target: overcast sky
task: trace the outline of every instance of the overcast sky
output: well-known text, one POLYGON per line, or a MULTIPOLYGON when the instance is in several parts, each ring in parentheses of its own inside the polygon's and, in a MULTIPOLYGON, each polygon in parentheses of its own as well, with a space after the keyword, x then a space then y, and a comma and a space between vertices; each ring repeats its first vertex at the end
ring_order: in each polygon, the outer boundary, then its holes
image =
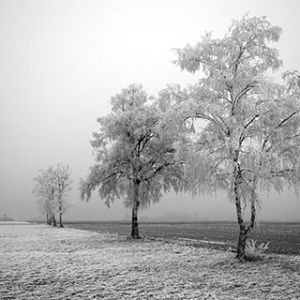
MULTIPOLYGON (((169 83, 185 84, 195 82, 197 78, 179 70, 172 62, 176 57, 172 48, 179 48, 188 43, 193 44, 200 39, 205 31, 212 31, 215 37, 222 37, 230 25, 232 19, 238 19, 248 12, 253 16, 266 16, 271 23, 282 27, 283 34, 277 46, 284 63, 282 71, 300 69, 300 0, 210 1, 172 0, 168 1, 88 0, 0 0, 0 210, 0 214, 4 212, 19 219, 39 218, 35 197, 32 193, 33 179, 39 169, 62 162, 71 166, 72 176, 75 181, 73 191, 69 197, 73 205, 66 217, 70 219, 92 220, 123 219, 128 211, 119 203, 114 203, 109 210, 100 199, 94 197, 88 204, 79 200, 78 179, 87 175, 89 167, 93 164, 92 150, 89 141, 98 127, 96 119, 110 112, 109 98, 133 82, 140 83, 154 96, 169 83)), ((222 195, 192 199, 189 195, 168 194, 157 204, 142 212, 142 216, 159 217, 166 215, 197 216, 201 219, 235 219, 234 205, 222 195)), ((262 210, 258 213, 261 220, 300 221, 300 200, 290 192, 286 191, 280 195, 272 195, 263 198, 262 210)))

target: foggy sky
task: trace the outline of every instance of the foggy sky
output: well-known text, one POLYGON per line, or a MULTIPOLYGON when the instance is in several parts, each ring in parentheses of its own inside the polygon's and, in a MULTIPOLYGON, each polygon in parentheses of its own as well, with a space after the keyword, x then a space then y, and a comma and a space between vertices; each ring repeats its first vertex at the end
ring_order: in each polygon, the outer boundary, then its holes
MULTIPOLYGON (((198 78, 183 72, 170 61, 177 59, 172 48, 179 48, 188 43, 195 44, 206 31, 212 31, 214 37, 222 37, 227 30, 233 18, 241 18, 247 11, 251 15, 266 16, 271 23, 282 27, 283 34, 279 42, 274 46, 280 50, 280 57, 285 62, 281 71, 300 69, 300 23, 299 18, 300 2, 296 0, 266 1, 186 1, 141 1, 43 0, 0 0, 0 214, 5 213, 19 219, 40 218, 35 197, 32 193, 33 179, 38 170, 60 162, 71 165, 74 186, 69 198, 73 206, 66 215, 67 219, 96 220, 123 219, 128 211, 117 201, 108 210, 101 200, 94 196, 88 204, 79 200, 78 179, 87 175, 89 168, 93 163, 92 150, 89 141, 98 127, 95 119, 109 113, 109 98, 133 82, 142 84, 149 94, 155 95, 169 83, 186 84, 196 82, 198 78)), ((214 220, 235 219, 234 204, 227 200, 225 195, 204 196, 192 198, 188 195, 176 195, 172 193, 165 196, 160 202, 141 212, 141 216, 153 218, 169 215, 214 220)), ((300 221, 300 200, 289 190, 279 195, 263 196, 262 210, 258 213, 261 220, 300 221)))

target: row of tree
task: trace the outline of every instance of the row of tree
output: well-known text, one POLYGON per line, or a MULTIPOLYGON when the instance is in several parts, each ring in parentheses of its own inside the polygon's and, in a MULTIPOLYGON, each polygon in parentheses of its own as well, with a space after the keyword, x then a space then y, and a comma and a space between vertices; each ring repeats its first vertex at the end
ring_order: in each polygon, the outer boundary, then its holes
POLYGON ((81 181, 81 195, 83 199, 89 200, 93 190, 97 189, 100 197, 109 205, 115 199, 124 199, 126 205, 132 207, 132 222, 131 237, 139 238, 138 223, 138 210, 141 205, 147 205, 160 199, 163 193, 173 189, 177 191, 189 191, 195 194, 206 192, 225 191, 234 203, 240 232, 237 249, 237 258, 245 259, 245 247, 247 236, 254 226, 256 218, 256 208, 259 201, 260 190, 268 191, 272 189, 279 191, 287 184, 298 188, 300 176, 299 152, 300 148, 300 76, 298 72, 285 72, 283 84, 276 82, 269 76, 270 70, 277 70, 282 63, 278 56, 278 50, 271 47, 270 43, 278 41, 282 29, 272 25, 264 18, 244 16, 241 20, 235 20, 226 35, 221 39, 215 39, 208 33, 194 46, 188 45, 182 49, 177 49, 178 58, 175 63, 183 70, 201 75, 198 82, 185 88, 175 85, 169 86, 161 92, 157 98, 150 97, 140 85, 132 85, 122 91, 111 99, 112 111, 109 115, 98 119, 100 129, 94 136, 92 144, 96 154, 96 162, 86 179, 81 181), (250 220, 246 222, 243 211, 250 207, 250 220))
POLYGON ((58 213, 59 219, 59 226, 63 228, 63 219, 62 217, 69 205, 67 199, 68 192, 72 191, 71 190, 72 181, 70 177, 71 173, 70 167, 67 165, 59 164, 55 167, 52 166, 45 170, 39 170, 38 175, 34 179, 35 185, 33 191, 38 197, 38 203, 41 211, 46 217, 46 221, 48 225, 57 226, 56 216, 58 213))

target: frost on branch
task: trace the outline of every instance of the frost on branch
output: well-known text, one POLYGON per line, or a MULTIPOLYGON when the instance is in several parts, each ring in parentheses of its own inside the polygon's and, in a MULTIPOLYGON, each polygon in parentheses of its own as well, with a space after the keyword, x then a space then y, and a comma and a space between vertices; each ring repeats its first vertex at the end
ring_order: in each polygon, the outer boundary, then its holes
POLYGON ((67 199, 68 194, 71 190, 72 180, 70 179, 71 173, 71 168, 67 165, 59 164, 55 167, 50 167, 46 170, 39 170, 39 174, 34 178, 35 185, 33 191, 39 198, 38 202, 41 212, 46 215, 47 220, 47 224, 56 226, 56 221, 55 214, 58 213, 59 215, 59 223, 60 227, 63 227, 62 216, 69 206, 67 199))
POLYGON ((83 199, 89 199, 93 190, 97 189, 100 198, 104 199, 108 206, 115 198, 124 200, 125 205, 132 208, 132 230, 131 235, 134 239, 139 237, 137 222, 137 214, 139 206, 146 206, 159 200, 164 192, 168 191, 172 188, 178 191, 181 184, 182 170, 176 158, 176 142, 179 133, 165 122, 164 112, 157 102, 153 102, 141 86, 137 85, 131 85, 111 99, 112 111, 109 115, 98 119, 100 130, 94 134, 94 139, 91 143, 94 149, 96 164, 92 167, 87 179, 81 181, 81 194, 83 199))
MULTIPOLYGON (((252 229, 255 223, 257 205, 259 198, 259 187, 265 191, 273 189, 279 191, 287 184, 297 187, 299 183, 300 124, 299 81, 300 76, 297 71, 284 73, 285 85, 277 83, 268 76, 266 72, 277 70, 282 63, 278 56, 278 51, 269 44, 278 41, 281 34, 281 28, 270 24, 265 17, 250 17, 246 15, 240 20, 234 20, 227 34, 221 39, 213 38, 211 34, 207 34, 194 46, 187 45, 184 49, 177 49, 178 57, 176 63, 181 69, 193 73, 200 70, 205 74, 195 85, 186 88, 184 98, 179 92, 181 119, 184 123, 188 119, 202 121, 202 127, 193 135, 194 145, 186 160, 186 177, 192 191, 226 191, 235 204, 240 232, 237 257, 244 260, 247 235, 252 229), (246 206, 250 207, 251 217, 248 224, 243 218, 243 208, 246 206)), ((169 95, 175 100, 174 90, 169 90, 169 95)))

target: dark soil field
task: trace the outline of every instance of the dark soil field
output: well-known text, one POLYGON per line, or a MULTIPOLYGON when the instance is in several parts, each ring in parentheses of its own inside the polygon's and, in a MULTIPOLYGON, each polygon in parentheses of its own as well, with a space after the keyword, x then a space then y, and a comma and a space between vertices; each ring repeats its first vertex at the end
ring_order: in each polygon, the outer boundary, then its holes
MULTIPOLYGON (((139 224, 140 235, 143 237, 154 238, 173 238, 193 239, 197 240, 196 246, 210 247, 222 250, 235 249, 238 236, 238 227, 236 223, 230 222, 196 222, 190 223, 176 222, 172 223, 162 222, 157 223, 148 222, 139 224), (216 242, 220 242, 220 244, 216 243, 208 243, 205 241, 216 242)), ((258 242, 256 244, 270 242, 269 249, 265 252, 280 254, 300 255, 300 223, 270 223, 264 222, 256 226, 250 237, 258 242)), ((75 228, 104 233, 117 233, 122 236, 129 236, 130 232, 130 223, 126 222, 68 222, 65 226, 75 228)))

